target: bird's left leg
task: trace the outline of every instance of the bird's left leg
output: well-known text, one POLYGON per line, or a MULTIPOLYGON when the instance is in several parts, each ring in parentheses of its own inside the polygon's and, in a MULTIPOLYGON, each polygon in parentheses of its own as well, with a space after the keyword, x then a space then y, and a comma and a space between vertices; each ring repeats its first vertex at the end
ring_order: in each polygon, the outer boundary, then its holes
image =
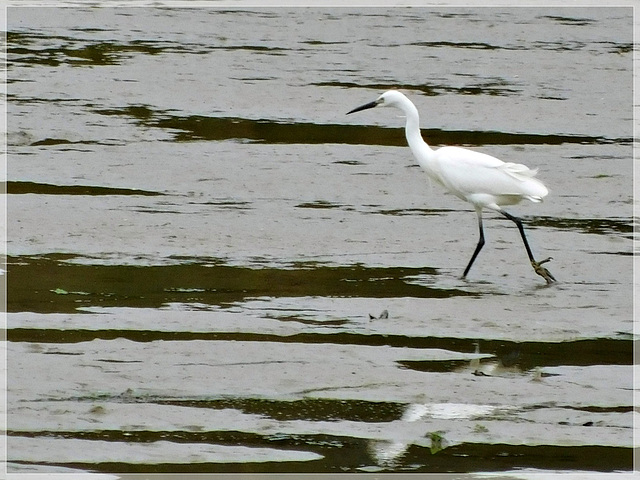
POLYGON ((556 280, 550 272, 544 267, 541 265, 551 260, 551 257, 548 258, 539 262, 536 261, 533 255, 527 240, 521 220, 517 217, 514 216, 503 210, 499 211, 507 218, 516 224, 520 233, 531 264, 537 274, 543 277, 548 285, 556 281, 556 280))

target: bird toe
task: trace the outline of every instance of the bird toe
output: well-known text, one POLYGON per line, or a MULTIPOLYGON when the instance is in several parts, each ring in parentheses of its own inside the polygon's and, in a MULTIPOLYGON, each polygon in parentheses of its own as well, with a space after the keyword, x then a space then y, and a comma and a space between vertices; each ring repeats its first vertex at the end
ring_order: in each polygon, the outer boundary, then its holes
POLYGON ((541 265, 548 262, 553 258, 550 257, 539 262, 532 259, 531 264, 537 274, 543 277, 548 284, 550 284, 557 281, 553 275, 544 267, 541 265))

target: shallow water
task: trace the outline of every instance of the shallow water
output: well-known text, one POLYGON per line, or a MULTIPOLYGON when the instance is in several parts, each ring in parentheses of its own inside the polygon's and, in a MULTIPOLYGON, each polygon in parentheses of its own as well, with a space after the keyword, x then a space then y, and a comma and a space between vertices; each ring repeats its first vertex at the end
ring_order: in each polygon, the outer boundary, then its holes
POLYGON ((9 9, 8 21, 9 84, 8 245, 8 455, 10 471, 148 473, 548 472, 614 472, 633 469, 632 150, 632 10, 609 8, 292 9, 9 9), (552 192, 543 204, 514 206, 510 212, 523 217, 532 248, 539 258, 554 257, 548 267, 559 282, 548 287, 530 268, 517 231, 509 221, 485 214, 486 245, 466 280, 459 278, 478 238, 472 208, 426 181, 405 144, 402 119, 389 109, 343 115, 391 86, 403 89, 421 111, 424 138, 433 145, 459 144, 534 167, 552 192))

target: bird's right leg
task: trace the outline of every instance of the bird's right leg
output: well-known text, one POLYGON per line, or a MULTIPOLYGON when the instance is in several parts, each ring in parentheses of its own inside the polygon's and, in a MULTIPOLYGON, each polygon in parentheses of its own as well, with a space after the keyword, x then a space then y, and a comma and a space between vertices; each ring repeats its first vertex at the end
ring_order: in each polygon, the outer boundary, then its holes
POLYGON ((479 240, 475 250, 466 268, 465 269, 462 277, 465 278, 467 275, 471 267, 483 246, 484 246, 485 242, 483 230, 482 213, 482 208, 476 208, 476 212, 478 220, 479 234, 479 240))
POLYGON ((550 272, 544 267, 541 265, 551 260, 551 257, 550 257, 539 262, 536 261, 533 255, 527 240, 521 220, 514 216, 503 210, 499 211, 507 218, 515 223, 520 233, 529 258, 531 264, 536 274, 542 276, 548 284, 555 282, 557 281, 550 272))

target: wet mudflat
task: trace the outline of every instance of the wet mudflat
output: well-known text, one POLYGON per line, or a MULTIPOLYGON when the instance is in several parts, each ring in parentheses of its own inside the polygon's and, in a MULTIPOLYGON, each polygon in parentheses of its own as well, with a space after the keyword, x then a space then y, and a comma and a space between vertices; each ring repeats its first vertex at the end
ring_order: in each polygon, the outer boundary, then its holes
POLYGON ((632 181, 631 10, 623 8, 411 9, 73 9, 11 9, 9 13, 8 316, 8 455, 10 471, 245 473, 485 472, 630 472, 633 467, 633 400, 632 181), (421 110, 424 139, 433 145, 462 145, 534 167, 552 192, 543 204, 513 206, 511 212, 522 217, 537 257, 554 257, 548 267, 559 282, 548 287, 532 270, 512 222, 486 214, 487 243, 466 281, 460 277, 478 239, 473 209, 426 180, 404 143, 403 120, 388 109, 346 117, 344 113, 392 87, 400 87, 421 110))

